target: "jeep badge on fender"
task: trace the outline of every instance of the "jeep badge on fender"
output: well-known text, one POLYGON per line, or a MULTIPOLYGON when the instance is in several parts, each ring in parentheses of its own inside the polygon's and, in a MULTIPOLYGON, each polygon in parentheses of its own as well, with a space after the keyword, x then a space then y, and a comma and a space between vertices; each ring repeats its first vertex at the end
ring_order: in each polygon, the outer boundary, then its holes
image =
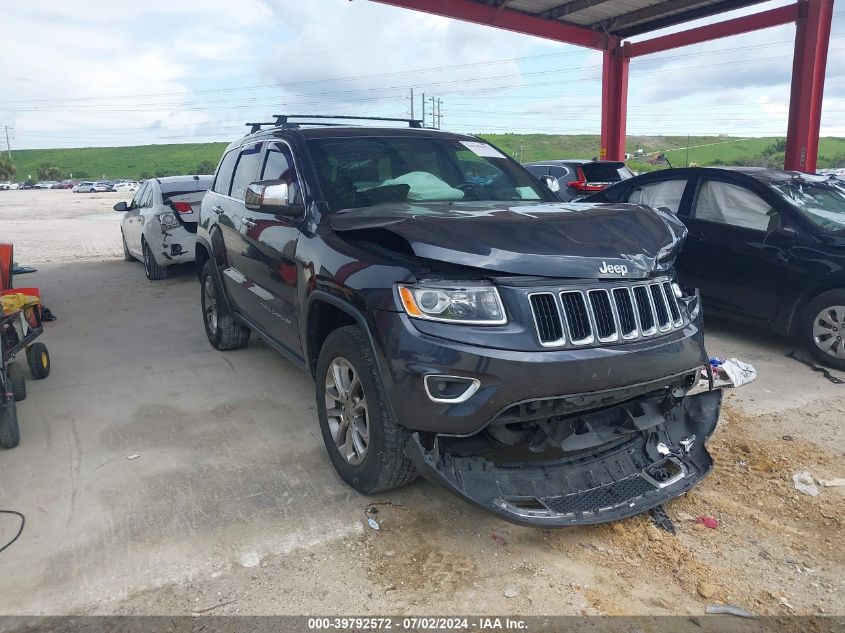
POLYGON ((599 273, 604 274, 611 274, 626 275, 628 271, 627 266, 623 265, 609 265, 603 261, 602 266, 598 268, 599 273))

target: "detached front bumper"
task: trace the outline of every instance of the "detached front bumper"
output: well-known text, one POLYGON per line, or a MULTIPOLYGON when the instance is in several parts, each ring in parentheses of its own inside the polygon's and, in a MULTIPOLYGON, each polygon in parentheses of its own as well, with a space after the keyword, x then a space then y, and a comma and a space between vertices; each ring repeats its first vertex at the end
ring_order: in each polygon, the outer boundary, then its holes
POLYGON ((406 452, 422 475, 468 501, 516 524, 539 527, 558 527, 606 522, 641 513, 688 491, 712 469, 713 462, 704 445, 717 423, 721 401, 721 391, 710 391, 682 399, 651 426, 642 423, 642 429, 620 429, 617 438, 596 448, 575 452, 552 460, 518 459, 485 453, 469 455, 451 451, 440 437, 435 438, 432 445, 425 447, 419 433, 414 433, 406 447, 406 452))

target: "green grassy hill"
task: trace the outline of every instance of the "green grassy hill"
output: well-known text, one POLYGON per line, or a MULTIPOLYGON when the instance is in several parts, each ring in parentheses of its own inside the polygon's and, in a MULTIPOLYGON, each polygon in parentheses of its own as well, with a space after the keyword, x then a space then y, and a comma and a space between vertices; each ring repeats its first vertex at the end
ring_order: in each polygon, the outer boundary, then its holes
MULTIPOLYGON (((205 161, 216 165, 227 143, 196 143, 115 147, 27 150, 12 151, 17 168, 17 179, 23 181, 29 176, 37 178, 38 167, 45 163, 56 165, 67 177, 71 174, 76 178, 136 178, 177 174, 196 173, 198 164, 205 161)), ((689 161, 699 165, 734 164, 783 166, 782 137, 747 138, 695 136, 689 138, 689 161)), ((559 158, 591 158, 598 155, 599 139, 596 135, 490 134, 481 135, 519 160, 526 162, 559 158)), ((628 137, 627 150, 633 154, 640 147, 648 153, 665 152, 673 166, 684 166, 687 159, 687 137, 666 136, 640 137, 628 137)), ((827 137, 820 140, 819 167, 845 166, 845 138, 827 137)), ((631 161, 630 167, 642 171, 656 168, 643 161, 631 161)))
POLYGON ((74 178, 138 178, 142 176, 188 174, 197 172, 197 165, 203 161, 210 161, 215 167, 228 143, 197 143, 116 147, 43 149, 35 150, 13 150, 13 159, 17 168, 17 179, 23 182, 30 174, 35 180, 39 165, 47 163, 57 166, 68 178, 72 173, 74 178))

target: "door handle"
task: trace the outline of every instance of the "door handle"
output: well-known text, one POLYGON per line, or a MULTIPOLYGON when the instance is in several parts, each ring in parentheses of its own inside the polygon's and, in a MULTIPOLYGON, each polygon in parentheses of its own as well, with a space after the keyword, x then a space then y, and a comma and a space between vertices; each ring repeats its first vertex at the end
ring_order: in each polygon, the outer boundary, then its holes
POLYGON ((216 214, 220 214, 223 211, 222 206, 216 205, 218 206, 213 206, 211 209, 212 212, 216 214))
POLYGON ((247 217, 243 217, 245 218, 241 218, 241 221, 244 226, 251 228, 256 227, 257 223, 254 219, 247 217))

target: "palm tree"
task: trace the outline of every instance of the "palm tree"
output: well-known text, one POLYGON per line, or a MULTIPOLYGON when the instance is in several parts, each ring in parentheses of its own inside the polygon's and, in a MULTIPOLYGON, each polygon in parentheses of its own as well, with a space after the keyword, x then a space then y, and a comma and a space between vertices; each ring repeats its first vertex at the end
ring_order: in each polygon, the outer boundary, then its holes
POLYGON ((0 155, 0 181, 4 181, 12 179, 16 172, 16 167, 9 157, 0 155))

